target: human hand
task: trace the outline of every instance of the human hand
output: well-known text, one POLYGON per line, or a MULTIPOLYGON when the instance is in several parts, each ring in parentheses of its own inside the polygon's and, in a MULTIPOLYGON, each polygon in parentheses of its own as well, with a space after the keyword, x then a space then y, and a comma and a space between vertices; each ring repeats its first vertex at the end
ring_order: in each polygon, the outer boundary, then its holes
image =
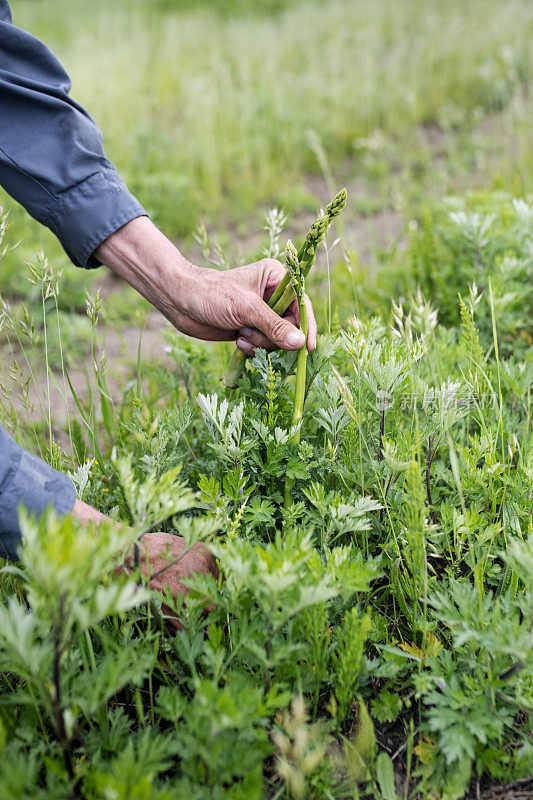
MULTIPOLYGON (((181 595, 186 594, 190 591, 183 581, 195 573, 211 574, 218 579, 219 572, 215 559, 204 544, 196 544, 188 549, 183 537, 163 532, 151 532, 143 535, 138 545, 138 562, 141 573, 149 578, 150 586, 153 590, 163 592, 166 588, 170 589, 174 602, 181 595)), ((84 524, 110 522, 110 518, 87 504, 76 499, 71 514, 84 524)), ((133 568, 135 561, 135 549, 133 545, 126 555, 123 565, 117 566, 117 573, 133 568)), ((182 624, 169 607, 164 605, 165 616, 174 627, 181 628, 182 624)))
MULTIPOLYGON (((162 532, 151 532, 143 535, 139 543, 138 563, 142 574, 148 576, 151 590, 163 592, 169 588, 174 602, 182 595, 188 594, 190 589, 182 582, 196 573, 211 574, 218 580, 219 572, 215 559, 204 544, 196 544, 188 549, 184 537, 162 532)), ((164 616, 175 628, 182 628, 185 620, 179 620, 174 612, 167 605, 163 605, 164 616)), ((124 567, 132 569, 135 563, 134 548, 131 548, 124 561, 124 567)), ((209 601, 206 597, 205 602, 208 607, 209 601)))
MULTIPOLYGON (((252 355, 254 348, 297 350, 304 345, 304 334, 297 328, 300 322, 296 300, 282 319, 270 308, 266 302, 285 273, 285 269, 279 261, 268 259, 225 271, 198 267, 186 261, 170 241, 144 216, 133 220, 106 239, 95 251, 95 256, 133 286, 169 319, 178 330, 194 337, 207 340, 236 340, 237 346, 247 355, 252 355)), ((317 329, 311 303, 306 297, 308 316, 307 347, 311 351, 316 348, 317 329)))

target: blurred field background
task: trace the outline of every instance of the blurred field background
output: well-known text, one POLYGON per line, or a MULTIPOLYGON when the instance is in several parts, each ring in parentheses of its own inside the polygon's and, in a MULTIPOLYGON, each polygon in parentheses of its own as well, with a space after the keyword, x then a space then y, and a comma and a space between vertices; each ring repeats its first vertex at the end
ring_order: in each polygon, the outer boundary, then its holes
MULTIPOLYGON (((328 287, 340 316, 354 309, 353 288, 363 284, 384 292, 382 278, 395 272, 409 229, 418 224, 427 209, 447 195, 497 188, 521 197, 530 191, 533 167, 531 82, 533 78, 533 5, 525 0, 403 0, 394 3, 387 0, 228 0, 195 2, 183 0, 94 0, 90 3, 62 0, 14 0, 14 22, 42 39, 57 53, 73 80, 72 96, 88 109, 103 131, 107 153, 155 220, 192 261, 207 263, 193 236, 201 222, 219 246, 226 264, 242 263, 259 257, 265 241, 264 214, 276 205, 289 215, 289 231, 301 230, 319 206, 341 185, 349 189, 349 206, 344 216, 343 240, 350 267, 338 247, 328 287)), ((22 244, 2 261, 2 292, 16 309, 22 300, 35 307, 34 290, 20 268, 42 247, 54 269, 65 269, 59 301, 65 358, 76 366, 90 351, 84 292, 103 282, 105 320, 125 335, 143 325, 160 330, 146 304, 100 270, 84 272, 72 267, 54 238, 0 191, 0 203, 10 215, 9 239, 22 244)), ((52 335, 48 343, 52 362, 56 345, 52 335)), ((126 340, 126 349, 135 354, 137 348, 126 340)), ((325 319, 321 298, 317 312, 325 319)))

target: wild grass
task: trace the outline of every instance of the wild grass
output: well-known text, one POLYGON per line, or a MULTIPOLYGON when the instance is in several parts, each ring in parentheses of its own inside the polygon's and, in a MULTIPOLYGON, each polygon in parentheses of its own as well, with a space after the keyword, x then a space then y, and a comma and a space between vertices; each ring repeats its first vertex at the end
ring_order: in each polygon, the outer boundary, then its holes
MULTIPOLYGON (((440 184, 476 167, 488 181, 503 178, 526 184, 532 165, 521 146, 528 142, 529 88, 532 73, 531 40, 533 11, 529 3, 518 0, 503 7, 498 0, 374 2, 294 2, 274 15, 220 15, 217 4, 204 3, 194 8, 172 3, 119 2, 72 3, 56 0, 46 4, 19 0, 15 8, 16 22, 41 37, 55 50, 73 78, 73 95, 86 106, 102 128, 108 153, 155 219, 173 237, 191 233, 202 217, 221 227, 228 219, 238 227, 264 203, 315 210, 316 200, 306 183, 306 171, 320 172, 317 141, 335 173, 342 169, 343 179, 361 181, 381 206, 392 188, 401 189, 390 173, 410 174, 412 184, 440 184), (434 162, 421 129, 430 125, 450 135, 439 163, 434 162), (477 125, 504 112, 505 137, 486 127, 479 147, 473 140, 477 125)), ((31 225, 27 232, 34 241, 37 229, 31 225)))
MULTIPOLYGON (((225 364, 212 352, 177 335, 168 337, 172 368, 139 362, 122 396, 111 400, 97 326, 99 298, 86 303, 92 334, 92 392, 73 398, 66 453, 52 437, 58 432, 49 406, 37 427, 2 397, 2 422, 33 448, 49 439, 42 455, 58 468, 72 471, 79 497, 134 527, 130 535, 107 527, 99 537, 48 516, 37 525, 26 519, 22 570, 9 568, 0 581, 0 720, 5 758, 0 773, 0 794, 10 800, 23 796, 98 799, 104 792, 162 800, 175 794, 198 798, 349 798, 366 795, 379 800, 458 800, 495 782, 526 785, 531 773, 533 529, 530 499, 533 484, 531 326, 525 310, 531 302, 532 206, 498 194, 442 206, 415 231, 403 258, 402 286, 414 291, 385 309, 372 283, 362 287, 360 313, 322 338, 303 369, 297 355, 258 351, 232 393, 219 382, 225 364), (199 578, 175 610, 187 623, 177 635, 166 630, 159 616, 160 595, 135 591, 134 579, 99 581, 137 534, 154 526, 211 546, 225 579, 199 578), (305 376, 303 409, 297 438, 292 423, 305 376), (430 285, 442 304, 438 309, 423 294, 430 285), (204 614, 205 597, 214 599, 214 609, 204 614), (445 305, 455 289, 461 296, 445 305)), ((43 298, 57 300, 60 284, 44 260, 30 272, 43 298)), ((13 333, 19 329, 6 308, 1 324, 13 333)), ((57 326, 57 314, 47 313, 46 328, 57 326)), ((14 372, 12 390, 24 388, 14 372)))

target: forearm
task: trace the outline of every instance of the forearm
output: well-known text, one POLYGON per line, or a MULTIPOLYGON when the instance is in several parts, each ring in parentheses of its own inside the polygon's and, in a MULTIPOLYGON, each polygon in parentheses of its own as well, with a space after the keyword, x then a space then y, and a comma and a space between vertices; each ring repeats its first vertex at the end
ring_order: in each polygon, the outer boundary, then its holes
POLYGON ((95 257, 133 287, 154 306, 167 316, 173 317, 176 307, 176 295, 184 298, 189 288, 193 271, 197 269, 184 258, 179 251, 157 228, 147 217, 138 217, 109 236, 95 251, 95 257))

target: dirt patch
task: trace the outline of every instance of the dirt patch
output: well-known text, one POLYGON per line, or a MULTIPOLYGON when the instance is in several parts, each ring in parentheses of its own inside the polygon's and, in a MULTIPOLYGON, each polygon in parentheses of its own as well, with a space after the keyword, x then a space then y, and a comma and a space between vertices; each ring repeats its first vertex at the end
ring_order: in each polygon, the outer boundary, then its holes
POLYGON ((478 787, 472 792, 468 793, 467 800, 533 800, 533 778, 526 778, 506 785, 494 786, 489 786, 484 788, 478 787))
POLYGON ((421 127, 420 132, 427 145, 434 155, 442 155, 446 153, 448 141, 448 137, 445 131, 438 124, 429 124, 421 127))
MULTIPOLYGON (((136 369, 139 344, 141 340, 141 357, 143 362, 159 363, 170 368, 172 363, 165 351, 166 341, 163 333, 172 326, 155 310, 148 315, 143 331, 135 327, 126 327, 120 330, 107 326, 101 326, 99 331, 102 349, 107 358, 108 370, 107 377, 111 399, 117 402, 129 384, 137 380, 136 369)), ((68 383, 60 370, 52 370, 48 377, 44 365, 34 369, 32 378, 23 393, 11 376, 7 377, 5 387, 15 410, 24 421, 36 423, 47 419, 50 411, 53 423, 52 427, 56 440, 67 450, 68 440, 65 431, 69 417, 77 417, 76 402, 68 383)), ((73 390, 82 405, 93 394, 95 408, 99 409, 99 401, 95 378, 91 368, 91 355, 86 352, 84 362, 68 367, 68 374, 73 390)), ((20 364, 24 363, 23 354, 14 349, 8 360, 16 359, 20 364)))

